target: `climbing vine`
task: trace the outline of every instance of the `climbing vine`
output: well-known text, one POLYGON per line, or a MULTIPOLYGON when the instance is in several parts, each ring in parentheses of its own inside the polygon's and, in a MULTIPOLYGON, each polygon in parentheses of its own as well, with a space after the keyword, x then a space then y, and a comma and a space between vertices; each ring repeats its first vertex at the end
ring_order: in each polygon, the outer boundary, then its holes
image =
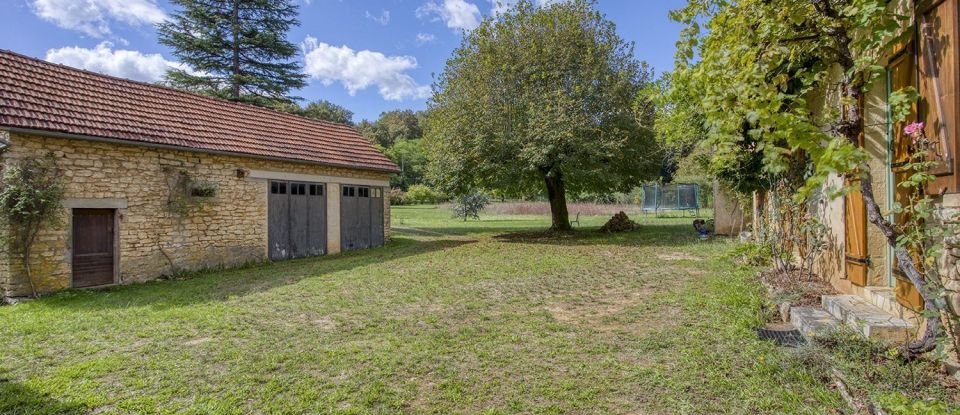
MULTIPOLYGON (((762 173, 774 177, 787 171, 795 157, 802 152, 810 163, 802 184, 793 195, 800 202, 826 186, 828 177, 836 173, 859 185, 869 220, 894 250, 898 266, 923 296, 926 321, 923 337, 904 346, 901 351, 908 360, 936 349, 941 332, 942 294, 930 289, 930 273, 936 266, 919 268, 913 261, 910 246, 930 236, 917 228, 917 235, 890 222, 879 207, 874 194, 874 182, 861 141, 866 123, 862 106, 869 88, 885 76, 884 56, 910 35, 912 4, 909 0, 815 0, 799 2, 791 0, 689 0, 685 8, 673 12, 672 17, 685 25, 677 53, 677 66, 671 77, 671 91, 696 92, 695 110, 701 112, 706 133, 704 144, 716 149, 713 164, 735 161, 745 147, 762 158, 762 173)), ((904 120, 916 95, 915 90, 893 91, 890 103, 895 123, 904 120)), ((923 196, 907 209, 928 210, 933 202, 923 196)), ((838 197, 856 186, 828 190, 828 196, 838 197)), ((924 179, 922 173, 914 179, 919 187, 924 179)))
POLYGON ((168 195, 168 207, 171 212, 179 216, 187 216, 195 209, 199 208, 210 201, 216 196, 218 188, 215 183, 198 179, 190 171, 181 169, 166 168, 164 171, 167 177, 167 183, 169 188, 168 195))
POLYGON ((20 160, 7 166, 0 184, 0 213, 3 221, 8 230, 7 236, 9 240, 3 241, 21 261, 29 283, 32 296, 36 297, 38 293, 31 264, 31 258, 38 235, 44 226, 56 227, 62 224, 62 204, 64 193, 64 186, 61 169, 57 165, 55 156, 51 153, 41 158, 28 158, 20 160))

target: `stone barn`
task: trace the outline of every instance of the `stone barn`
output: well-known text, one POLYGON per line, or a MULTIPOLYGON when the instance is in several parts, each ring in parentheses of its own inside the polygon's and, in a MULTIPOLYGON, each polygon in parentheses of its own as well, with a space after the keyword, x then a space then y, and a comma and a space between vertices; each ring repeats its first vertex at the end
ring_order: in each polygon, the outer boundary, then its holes
MULTIPOLYGON (((258 107, 225 101, 168 88, 111 77, 58 65, 0 50, 0 165, 4 168, 27 158, 54 156, 66 187, 61 226, 44 228, 38 238, 30 264, 40 292, 70 288, 106 286, 147 280, 184 271, 234 266, 254 262, 330 254, 382 245, 389 234, 388 176, 399 169, 352 127, 308 119, 258 107)), ((22 262, 7 244, 0 251, 0 293, 4 298, 28 295, 31 291, 22 262)))

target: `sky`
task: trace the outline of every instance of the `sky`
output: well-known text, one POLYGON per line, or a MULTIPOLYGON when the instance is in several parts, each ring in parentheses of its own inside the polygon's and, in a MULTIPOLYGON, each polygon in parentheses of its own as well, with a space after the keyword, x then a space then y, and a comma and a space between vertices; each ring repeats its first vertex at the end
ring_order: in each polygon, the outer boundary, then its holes
MULTIPOLYGON (((300 48, 298 60, 309 77, 307 87, 293 93, 307 101, 325 99, 348 108, 355 113, 355 121, 376 119, 381 112, 396 109, 425 109, 433 77, 443 71, 446 60, 460 43, 464 34, 504 5, 489 0, 294 0, 300 7, 300 25, 289 32, 288 39, 300 48)), ((167 0, 0 0, 11 3, 0 16, 0 48, 54 62, 130 79, 152 82, 160 80, 167 69, 180 65, 168 48, 158 43, 154 25, 167 19, 175 9, 167 0)), ((680 26, 667 18, 668 11, 682 6, 685 0, 599 0, 597 8, 615 23, 621 37, 635 44, 637 58, 649 62, 658 73, 670 70, 680 26)), ((542 4, 560 0, 537 0, 542 4)))

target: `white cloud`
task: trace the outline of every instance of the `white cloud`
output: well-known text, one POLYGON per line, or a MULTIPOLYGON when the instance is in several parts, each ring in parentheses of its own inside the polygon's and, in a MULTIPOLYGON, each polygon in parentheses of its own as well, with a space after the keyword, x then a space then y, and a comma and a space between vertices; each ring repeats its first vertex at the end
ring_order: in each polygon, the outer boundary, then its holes
POLYGON ((462 0, 442 0, 441 4, 431 0, 420 7, 415 11, 418 18, 423 18, 430 17, 434 20, 442 20, 449 28, 458 29, 471 30, 479 26, 481 15, 479 8, 475 4, 462 0))
MULTIPOLYGON (((517 0, 489 0, 492 6, 491 13, 495 15, 497 14, 501 14, 509 9, 514 6, 517 2, 517 0)), ((553 4, 558 3, 566 0, 536 0, 537 5, 541 7, 546 6, 553 4)))
POLYGON ((51 22, 62 28, 80 31, 90 36, 99 38, 111 34, 110 21, 117 21, 133 25, 152 24, 161 22, 166 19, 166 13, 156 5, 155 0, 30 0, 30 5, 34 14, 43 19, 51 22))
POLYGON ((436 37, 434 34, 430 33, 418 33, 416 36, 416 40, 418 44, 422 44, 429 43, 435 41, 436 37))
POLYGON ((182 64, 164 59, 160 54, 144 54, 138 51, 130 50, 113 50, 113 44, 109 42, 102 42, 93 49, 77 47, 66 47, 48 50, 45 57, 47 61, 128 79, 149 82, 155 82, 161 80, 168 69, 173 68, 185 68, 182 64))
POLYGON ((345 87, 350 95, 354 95, 359 91, 375 85, 381 96, 387 100, 419 99, 426 98, 430 93, 430 87, 420 85, 406 72, 416 68, 418 64, 415 58, 410 56, 387 56, 379 52, 367 50, 356 51, 346 46, 337 47, 317 40, 309 35, 301 44, 305 58, 304 72, 313 78, 318 79, 326 86, 338 81, 345 87))
POLYGON ((391 17, 389 10, 382 10, 379 16, 374 15, 368 11, 365 12, 365 16, 366 18, 385 26, 389 23, 391 17))

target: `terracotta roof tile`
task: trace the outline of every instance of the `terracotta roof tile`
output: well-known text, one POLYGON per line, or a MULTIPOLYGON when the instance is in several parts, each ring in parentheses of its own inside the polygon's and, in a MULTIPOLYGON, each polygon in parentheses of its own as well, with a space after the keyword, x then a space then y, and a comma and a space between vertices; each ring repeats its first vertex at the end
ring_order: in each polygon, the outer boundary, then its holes
POLYGON ((169 88, 102 75, 46 62, 0 49, 0 126, 47 131, 193 149, 290 160, 370 170, 398 171, 397 166, 352 128, 348 126, 309 119, 249 105, 230 102, 169 88))

